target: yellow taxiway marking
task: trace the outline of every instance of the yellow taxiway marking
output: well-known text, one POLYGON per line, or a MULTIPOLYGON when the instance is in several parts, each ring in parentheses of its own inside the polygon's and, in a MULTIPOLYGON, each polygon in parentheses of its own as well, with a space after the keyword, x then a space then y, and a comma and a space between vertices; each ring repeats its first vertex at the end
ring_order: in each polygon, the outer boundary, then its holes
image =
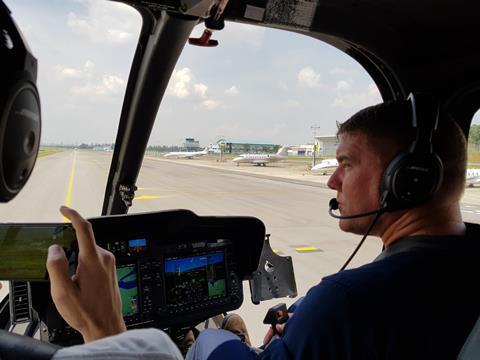
POLYGON ((306 252, 315 251, 318 249, 314 247, 298 247, 294 249, 298 252, 306 252))
MULTIPOLYGON (((65 205, 69 207, 71 202, 71 197, 73 186, 73 182, 75 174, 76 159, 77 153, 78 152, 74 151, 74 154, 72 166, 69 181, 67 197, 65 205)), ((63 222, 69 222, 69 220, 65 217, 63 217, 63 222)))
POLYGON ((161 197, 159 196, 154 196, 146 195, 142 195, 144 196, 139 196, 134 198, 134 200, 141 200, 156 199, 161 197))

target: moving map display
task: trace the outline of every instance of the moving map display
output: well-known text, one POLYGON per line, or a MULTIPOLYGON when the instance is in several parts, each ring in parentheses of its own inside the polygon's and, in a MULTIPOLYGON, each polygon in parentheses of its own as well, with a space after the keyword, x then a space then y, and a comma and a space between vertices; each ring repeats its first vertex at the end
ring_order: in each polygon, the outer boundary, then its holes
POLYGON ((223 252, 210 253, 212 254, 199 255, 192 257, 165 259, 165 277, 166 299, 168 305, 180 305, 208 300, 222 297, 226 295, 226 274, 224 256, 223 252))
POLYGON ((122 302, 122 313, 123 317, 139 314, 138 292, 137 275, 136 265, 121 265, 116 268, 117 273, 118 283, 121 298, 122 302))

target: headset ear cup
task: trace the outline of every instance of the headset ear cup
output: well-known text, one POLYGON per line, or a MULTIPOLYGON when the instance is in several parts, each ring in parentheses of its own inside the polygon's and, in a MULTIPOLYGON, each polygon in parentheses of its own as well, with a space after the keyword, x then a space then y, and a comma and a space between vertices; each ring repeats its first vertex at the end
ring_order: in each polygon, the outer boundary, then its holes
POLYGON ((10 200, 15 197, 25 184, 30 176, 36 161, 40 144, 41 120, 39 95, 36 86, 32 82, 25 78, 21 78, 5 92, 5 98, 0 100, 0 202, 5 202, 10 200))
POLYGON ((386 169, 384 173, 381 181, 380 198, 380 206, 389 209, 397 209, 399 205, 398 200, 395 195, 395 188, 394 183, 395 175, 397 171, 401 166, 408 154, 408 153, 403 152, 396 155, 394 159, 390 162, 386 169))
POLYGON ((443 180, 443 166, 439 157, 435 153, 423 154, 403 153, 396 156, 387 168, 382 179, 381 186, 381 204, 391 210, 397 210, 409 208, 416 206, 430 199, 440 187, 443 180))

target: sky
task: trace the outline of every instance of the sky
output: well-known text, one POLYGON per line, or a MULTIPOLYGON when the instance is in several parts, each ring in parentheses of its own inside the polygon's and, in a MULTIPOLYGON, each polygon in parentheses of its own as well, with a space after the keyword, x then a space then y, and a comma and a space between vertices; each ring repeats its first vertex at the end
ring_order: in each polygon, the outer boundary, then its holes
MULTIPOLYGON (((311 143, 314 135, 333 135, 338 121, 343 121, 363 107, 382 102, 377 87, 364 69, 346 54, 318 40, 294 33, 227 22, 224 30, 214 33, 213 37, 220 42, 217 48, 204 48, 186 45, 172 76, 149 141, 149 145, 180 145, 186 137, 193 137, 203 145, 214 143, 220 138, 290 145, 311 143)), ((42 106, 42 144, 114 143, 125 90, 141 24, 141 17, 134 9, 122 4, 101 0, 5 0, 39 62, 38 84, 42 106)), ((199 36, 204 29, 202 23, 194 29, 192 36, 199 36)), ((479 123, 480 117, 477 112, 474 122, 479 123)))

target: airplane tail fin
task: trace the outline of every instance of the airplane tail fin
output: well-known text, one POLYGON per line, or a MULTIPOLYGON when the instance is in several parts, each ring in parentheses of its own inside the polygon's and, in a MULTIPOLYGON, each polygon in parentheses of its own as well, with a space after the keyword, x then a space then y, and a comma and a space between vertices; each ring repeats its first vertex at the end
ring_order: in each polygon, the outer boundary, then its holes
POLYGON ((288 152, 288 148, 287 146, 283 146, 278 150, 277 155, 282 156, 287 156, 288 152))

